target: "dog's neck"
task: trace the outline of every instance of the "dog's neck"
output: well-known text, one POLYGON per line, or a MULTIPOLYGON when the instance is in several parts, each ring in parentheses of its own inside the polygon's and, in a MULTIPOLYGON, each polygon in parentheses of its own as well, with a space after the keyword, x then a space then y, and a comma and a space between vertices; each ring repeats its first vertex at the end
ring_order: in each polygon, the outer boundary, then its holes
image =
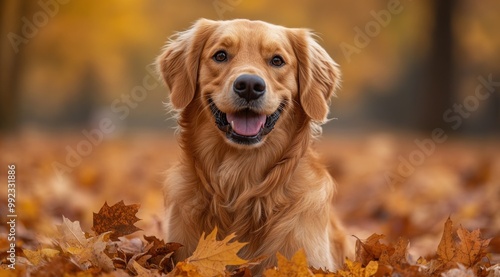
MULTIPOLYGON (((183 153, 182 157, 197 175, 199 188, 206 194, 211 208, 223 218, 228 216, 228 219, 206 219, 215 221, 221 231, 237 231, 231 226, 252 224, 256 226, 246 226, 251 229, 260 228, 268 215, 273 212, 272 208, 282 205, 279 198, 263 197, 284 189, 291 178, 301 159, 306 153, 309 148, 311 137, 311 130, 308 118, 303 114, 287 114, 281 119, 283 126, 275 128, 260 146, 246 149, 229 145, 215 125, 210 113, 203 111, 200 104, 193 103, 179 114, 179 143, 183 153), (242 215, 245 210, 254 216, 254 222, 239 222, 237 214, 242 215), (259 203, 273 199, 277 203, 259 203), (265 206, 268 210, 258 210, 265 206)), ((249 219, 248 215, 244 215, 240 220, 249 219)))

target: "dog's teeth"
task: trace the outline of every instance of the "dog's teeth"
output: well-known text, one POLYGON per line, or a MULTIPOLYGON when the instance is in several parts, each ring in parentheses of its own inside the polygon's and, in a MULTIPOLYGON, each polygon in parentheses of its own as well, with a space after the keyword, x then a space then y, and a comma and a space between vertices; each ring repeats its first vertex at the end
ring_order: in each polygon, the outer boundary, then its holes
POLYGON ((230 121, 232 122, 230 124, 232 129, 234 130, 234 121, 230 121))

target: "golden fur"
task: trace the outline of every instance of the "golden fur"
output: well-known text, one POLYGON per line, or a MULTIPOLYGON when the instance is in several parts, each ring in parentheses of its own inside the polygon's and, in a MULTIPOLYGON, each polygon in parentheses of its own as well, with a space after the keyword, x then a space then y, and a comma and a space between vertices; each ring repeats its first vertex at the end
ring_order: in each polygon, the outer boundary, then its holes
POLYGON ((184 247, 177 255, 177 259, 184 259, 194 251, 202 232, 208 233, 217 225, 220 239, 235 231, 238 241, 249 242, 238 254, 244 258, 253 258, 263 255, 268 257, 256 271, 274 264, 277 251, 289 258, 301 248, 305 250, 310 266, 335 269, 341 265, 345 256, 344 234, 332 207, 335 184, 311 146, 314 136, 320 132, 320 124, 326 121, 329 100, 340 82, 340 74, 336 64, 305 29, 291 29, 262 22, 245 20, 213 21, 200 19, 191 28, 174 36, 167 44, 162 55, 158 59, 158 68, 171 92, 170 103, 177 116, 179 128, 179 142, 182 152, 179 163, 169 170, 164 189, 167 218, 167 240, 183 243, 184 247), (206 101, 210 97, 220 110, 228 113, 237 110, 232 84, 242 73, 259 75, 266 82, 266 94, 258 113, 271 115, 281 103, 287 103, 273 130, 257 143, 250 145, 243 145, 232 142, 214 125, 214 117, 206 101), (227 50, 228 62, 214 62, 213 55, 221 49, 227 50), (285 65, 281 67, 270 66, 269 60, 276 54, 282 55, 285 65))

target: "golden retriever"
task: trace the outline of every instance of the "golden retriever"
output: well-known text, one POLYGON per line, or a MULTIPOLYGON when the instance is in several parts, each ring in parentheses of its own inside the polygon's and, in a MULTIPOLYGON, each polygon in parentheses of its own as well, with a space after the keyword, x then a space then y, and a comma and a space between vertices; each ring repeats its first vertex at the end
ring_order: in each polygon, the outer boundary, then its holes
POLYGON ((176 257, 179 261, 192 254, 203 232, 208 233, 218 226, 220 239, 235 232, 239 241, 248 243, 238 254, 247 260, 263 255, 267 257, 254 272, 260 273, 262 269, 276 264, 276 251, 289 258, 300 249, 304 249, 311 266, 333 270, 342 265, 346 247, 344 234, 331 205, 336 186, 312 146, 313 138, 321 132, 320 124, 325 122, 329 111, 328 102, 340 82, 340 73, 336 64, 306 29, 291 29, 259 21, 242 20, 216 21, 200 19, 191 28, 172 37, 157 60, 158 68, 170 90, 170 103, 178 121, 178 139, 182 152, 180 161, 168 171, 164 192, 167 215, 167 239, 185 245, 176 257))

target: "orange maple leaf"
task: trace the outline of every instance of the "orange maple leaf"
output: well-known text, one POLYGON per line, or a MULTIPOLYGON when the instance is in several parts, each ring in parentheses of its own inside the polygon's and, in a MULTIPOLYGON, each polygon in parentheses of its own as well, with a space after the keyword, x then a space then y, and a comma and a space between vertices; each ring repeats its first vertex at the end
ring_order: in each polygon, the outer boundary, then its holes
POLYGON ((479 228, 471 232, 467 230, 460 226, 457 232, 460 242, 457 246, 456 258, 456 262, 460 263, 466 266, 471 267, 480 261, 486 254, 486 249, 491 239, 482 240, 480 237, 480 233, 479 228))

